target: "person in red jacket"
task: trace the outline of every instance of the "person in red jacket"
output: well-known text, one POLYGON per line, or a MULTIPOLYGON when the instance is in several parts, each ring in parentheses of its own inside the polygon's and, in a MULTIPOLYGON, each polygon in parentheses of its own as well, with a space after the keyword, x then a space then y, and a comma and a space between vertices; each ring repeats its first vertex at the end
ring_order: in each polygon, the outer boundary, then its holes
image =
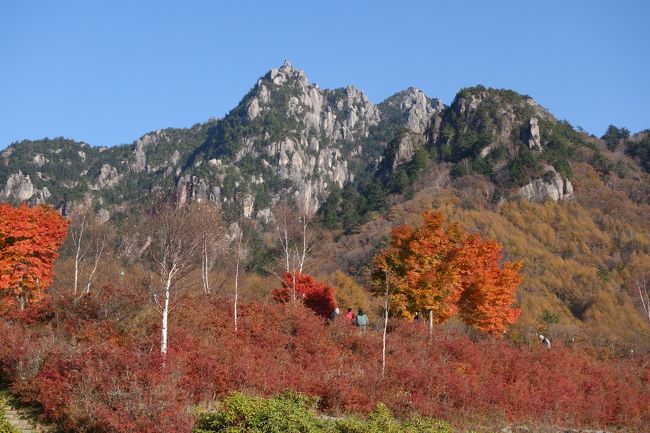
POLYGON ((352 324, 356 323, 355 322, 355 315, 353 312, 352 308, 348 308, 347 314, 344 317, 347 323, 352 324))

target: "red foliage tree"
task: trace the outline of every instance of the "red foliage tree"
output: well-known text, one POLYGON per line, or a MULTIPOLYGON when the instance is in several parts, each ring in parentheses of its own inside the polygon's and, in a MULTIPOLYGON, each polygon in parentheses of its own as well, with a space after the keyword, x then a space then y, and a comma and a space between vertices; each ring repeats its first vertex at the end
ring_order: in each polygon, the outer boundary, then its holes
POLYGON ((464 240, 461 251, 462 257, 459 261, 463 291, 459 300, 459 314, 466 323, 485 333, 499 335, 503 333, 507 325, 514 324, 521 310, 512 307, 517 287, 521 282, 522 278, 519 272, 522 266, 522 262, 505 262, 501 268, 500 262, 501 258, 500 247, 496 241, 489 239, 484 241, 479 235, 471 235, 464 240))
POLYGON ((521 263, 505 263, 501 266, 500 246, 494 241, 489 239, 484 241, 479 235, 469 235, 456 223, 447 224, 444 215, 436 212, 423 212, 424 224, 416 227, 400 226, 393 230, 391 244, 375 257, 375 269, 372 274, 374 295, 381 295, 388 275, 393 292, 391 301, 394 311, 403 316, 410 317, 417 311, 425 311, 429 313, 430 325, 443 322, 458 313, 468 324, 483 332, 497 335, 502 333, 508 324, 514 323, 520 311, 512 307, 516 290, 521 281, 519 273, 521 263))
POLYGON ((58 256, 58 251, 66 236, 68 222, 55 210, 46 206, 39 206, 31 208, 24 204, 16 208, 4 202, 0 207, 0 297, 12 303, 16 301, 22 310, 28 302, 32 302, 41 298, 51 283, 53 263, 58 256))
MULTIPOLYGON (((335 290, 331 287, 319 281, 308 275, 297 273, 295 275, 295 290, 298 298, 302 300, 304 305, 323 317, 327 317, 336 307, 335 290)), ((291 299, 292 288, 294 287, 294 274, 288 272, 283 275, 283 283, 281 288, 273 290, 273 296, 276 301, 281 302, 289 302, 291 299)))

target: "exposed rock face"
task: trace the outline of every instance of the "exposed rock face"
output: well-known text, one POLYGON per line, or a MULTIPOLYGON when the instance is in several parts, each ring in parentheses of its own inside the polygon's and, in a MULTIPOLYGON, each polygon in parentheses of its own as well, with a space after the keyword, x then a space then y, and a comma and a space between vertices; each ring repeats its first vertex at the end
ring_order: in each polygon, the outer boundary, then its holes
POLYGON ((406 90, 398 93, 387 99, 382 105, 384 106, 383 111, 387 111, 387 109, 391 109, 395 110, 406 117, 404 126, 409 130, 418 134, 424 134, 431 123, 432 117, 436 112, 440 112, 446 107, 440 100, 428 98, 421 90, 411 87, 406 90))
POLYGON ((548 199, 557 202, 557 201, 572 198, 574 193, 572 185, 568 179, 564 178, 552 167, 548 166, 545 175, 541 178, 536 179, 519 189, 519 194, 524 198, 533 202, 542 202, 548 199))
POLYGON ((179 162, 180 158, 180 154, 178 150, 176 149, 172 155, 171 158, 171 164, 175 166, 179 162))
POLYGON ((20 171, 17 173, 10 175, 6 182, 4 189, 0 195, 0 199, 5 200, 13 198, 18 201, 22 201, 29 200, 35 193, 35 189, 30 179, 29 175, 25 175, 20 171))
POLYGON ((253 196, 249 195, 247 195, 242 199, 243 214, 245 218, 249 218, 253 216, 254 204, 255 201, 253 196))
MULTIPOLYGON (((274 173, 273 174, 291 182, 293 189, 285 192, 294 195, 306 212, 313 214, 327 197, 329 184, 333 183, 341 187, 353 180, 348 161, 352 157, 363 158, 363 154, 347 144, 368 136, 370 128, 377 125, 381 119, 379 109, 368 100, 364 93, 352 86, 334 90, 322 90, 315 84, 309 82, 304 72, 296 69, 286 61, 280 68, 272 70, 259 80, 249 95, 234 112, 242 113, 244 124, 241 129, 249 131, 242 137, 234 153, 235 167, 239 170, 239 161, 259 160, 274 173)), ((214 152, 203 157, 215 173, 222 173, 228 162, 219 154, 216 146, 214 152)), ((252 183, 258 185, 268 180, 268 174, 252 183)), ((204 179, 210 187, 220 185, 213 179, 204 179)), ((244 203, 249 211, 243 213, 253 216, 253 208, 244 203)), ((180 184, 191 179, 185 177, 179 180, 180 184)), ((186 184, 184 188, 191 190, 192 186, 186 184)), ((271 199, 278 199, 276 194, 271 199)))
POLYGON ((540 151, 542 150, 540 132, 538 124, 538 119, 535 117, 531 117, 529 124, 530 124, 529 137, 528 144, 530 149, 540 151))
POLYGON ((0 153, 0 161, 4 167, 9 166, 9 159, 12 154, 14 150, 11 146, 0 153))
POLYGON ((196 176, 189 174, 185 175, 180 177, 177 183, 175 191, 176 198, 179 204, 180 205, 185 204, 189 199, 201 203, 207 202, 209 198, 207 183, 202 179, 200 179, 196 176))
POLYGON ((41 167, 47 163, 48 161, 42 154, 38 154, 36 155, 35 155, 32 161, 33 161, 34 165, 41 167))
POLYGON ((392 162, 392 170, 395 170, 399 166, 410 161, 414 156, 416 151, 424 145, 424 137, 420 135, 405 133, 399 139, 393 161, 392 162))
POLYGON ((148 146, 155 145, 157 142, 166 138, 166 134, 162 131, 159 130, 152 133, 144 135, 144 136, 135 142, 133 153, 134 161, 131 162, 130 167, 133 172, 139 173, 145 170, 149 171, 149 167, 147 161, 146 149, 148 146))
POLYGON ((145 144, 142 139, 137 141, 136 142, 133 154, 135 159, 135 160, 131 165, 131 170, 135 172, 142 172, 146 167, 146 161, 147 163, 145 148, 145 144))
POLYGON ((100 170, 100 173, 97 180, 97 184, 96 189, 111 188, 118 184, 121 177, 119 176, 116 168, 111 166, 107 164, 103 164, 100 170))
POLYGON ((247 113, 248 119, 251 120, 255 119, 258 116, 259 112, 259 103, 257 98, 253 98, 249 104, 248 106, 247 113))
POLYGON ((36 189, 30 201, 31 206, 32 205, 38 205, 47 203, 47 200, 51 197, 51 193, 49 191, 47 187, 43 187, 43 189, 42 190, 36 189))

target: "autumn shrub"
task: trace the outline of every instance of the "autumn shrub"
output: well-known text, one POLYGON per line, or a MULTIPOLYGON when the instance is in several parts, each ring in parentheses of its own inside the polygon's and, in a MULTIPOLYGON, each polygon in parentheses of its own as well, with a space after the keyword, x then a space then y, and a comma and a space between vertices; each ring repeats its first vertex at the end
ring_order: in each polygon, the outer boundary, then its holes
MULTIPOLYGON (((400 420, 418 415, 461 422, 467 417, 505 422, 532 422, 591 427, 620 426, 629 431, 641 431, 650 421, 650 360, 644 355, 598 359, 578 347, 566 347, 556 341, 550 351, 537 343, 517 345, 506 339, 470 335, 450 327, 437 327, 430 337, 424 324, 392 319, 388 327, 386 376, 380 376, 381 335, 371 330, 364 332, 340 319, 328 324, 324 318, 300 302, 251 302, 239 306, 238 330, 234 328, 231 299, 197 294, 176 305, 170 319, 169 350, 165 363, 159 356, 160 321, 157 315, 133 291, 123 287, 107 287, 80 298, 53 295, 46 314, 39 321, 25 321, 12 316, 0 316, 0 373, 24 402, 40 404, 45 414, 69 432, 189 432, 194 420, 193 405, 223 399, 235 392, 271 398, 291 389, 316 402, 315 410, 339 417, 370 414, 380 401, 400 420)), ((373 431, 354 427, 357 421, 349 420, 349 431, 373 431)))
POLYGON ((290 273, 288 272, 283 275, 282 287, 273 291, 273 296, 276 301, 285 303, 295 299, 299 299, 309 308, 321 316, 326 317, 333 311, 336 306, 335 292, 333 288, 317 280, 310 275, 299 273, 290 273))

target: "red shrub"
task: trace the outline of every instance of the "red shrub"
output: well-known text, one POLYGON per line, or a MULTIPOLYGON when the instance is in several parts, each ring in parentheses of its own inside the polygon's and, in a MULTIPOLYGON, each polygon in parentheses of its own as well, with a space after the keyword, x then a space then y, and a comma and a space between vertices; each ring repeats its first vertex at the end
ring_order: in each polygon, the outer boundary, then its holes
POLYGON ((303 301, 304 305, 311 309, 321 316, 326 317, 336 308, 335 292, 333 288, 325 284, 318 281, 309 275, 298 273, 295 274, 295 289, 294 286, 294 274, 290 273, 285 273, 283 277, 283 283, 282 288, 273 291, 273 296, 276 301, 286 303, 292 299, 293 290, 295 290, 295 296, 303 301))
POLYGON ((276 304, 257 302, 241 305, 238 332, 233 329, 231 303, 226 299, 204 297, 190 298, 176 307, 170 318, 170 350, 164 367, 158 356, 159 316, 135 302, 126 291, 107 289, 79 301, 53 297, 50 319, 32 322, 0 318, 0 372, 25 399, 42 405, 45 413, 70 431, 129 432, 189 432, 192 421, 190 406, 237 390, 262 395, 274 395, 288 388, 320 397, 320 408, 331 413, 366 412, 381 400, 400 416, 418 414, 457 419, 466 415, 526 422, 543 422, 571 426, 623 426, 630 431, 650 423, 650 365, 648 357, 600 360, 556 343, 552 349, 516 347, 509 342, 487 338, 475 342, 463 334, 439 330, 430 338, 422 325, 397 321, 389 327, 386 378, 380 376, 381 335, 371 330, 363 332, 340 321, 327 326, 320 316, 299 303, 276 304))

